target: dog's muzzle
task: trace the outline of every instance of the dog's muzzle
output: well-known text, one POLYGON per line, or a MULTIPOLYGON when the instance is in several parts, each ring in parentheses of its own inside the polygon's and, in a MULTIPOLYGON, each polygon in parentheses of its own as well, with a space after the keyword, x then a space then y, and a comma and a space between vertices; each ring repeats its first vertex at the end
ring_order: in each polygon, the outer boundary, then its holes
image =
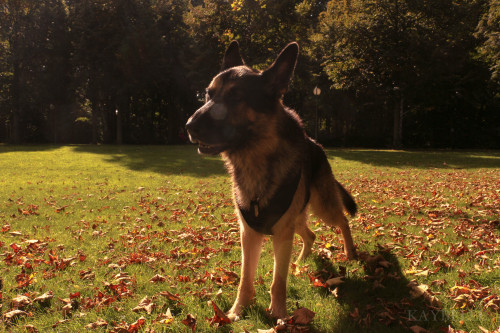
POLYGON ((215 155, 225 150, 227 147, 227 143, 215 143, 227 140, 226 135, 227 130, 222 126, 217 124, 223 123, 227 116, 227 108, 221 103, 214 103, 213 101, 209 101, 194 113, 189 119, 186 124, 186 127, 190 141, 199 145, 198 149, 199 153, 215 155))

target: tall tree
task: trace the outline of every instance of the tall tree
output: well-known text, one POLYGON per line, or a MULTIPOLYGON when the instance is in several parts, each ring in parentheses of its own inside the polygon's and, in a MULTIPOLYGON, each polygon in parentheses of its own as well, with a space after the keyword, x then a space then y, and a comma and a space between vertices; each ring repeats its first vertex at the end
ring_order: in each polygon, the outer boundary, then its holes
POLYGON ((164 1, 149 1, 115 0, 89 1, 73 0, 70 6, 70 13, 73 37, 75 77, 84 97, 91 103, 92 141, 149 143, 162 142, 175 142, 179 128, 184 121, 183 113, 186 105, 191 105, 186 95, 191 95, 183 70, 182 55, 188 47, 186 30, 182 18, 187 6, 184 2, 176 0, 164 1))
POLYGON ((489 0, 487 4, 487 9, 477 27, 477 33, 479 37, 485 39, 479 50, 480 53, 491 66, 492 79, 499 83, 500 83, 500 0, 489 0))
MULTIPOLYGON (((380 1, 366 0, 330 1, 325 12, 321 15, 319 44, 322 49, 324 69, 335 88, 349 90, 354 90, 358 96, 363 96, 379 109, 380 119, 385 119, 386 124, 392 117, 392 146, 399 147, 402 142, 402 134, 403 114, 427 107, 434 102, 434 111, 449 115, 457 105, 457 96, 468 93, 465 88, 472 79, 479 79, 474 73, 479 68, 471 61, 470 54, 475 48, 475 42, 472 33, 481 12, 481 2, 472 0, 459 3, 452 1, 438 1, 384 0, 380 1)), ((453 120, 443 120, 448 132, 453 131, 453 120)), ((380 127, 387 128, 382 122, 380 127)))
POLYGON ((55 121, 62 106, 68 104, 68 62, 69 52, 67 34, 67 26, 65 22, 65 11, 62 3, 57 0, 28 1, 18 0, 9 0, 2 3, 1 21, 2 21, 1 33, 7 44, 8 51, 6 61, 12 74, 9 79, 10 101, 10 113, 9 117, 10 131, 10 141, 16 143, 23 141, 53 141, 57 139, 56 131, 59 126, 55 121), (47 122, 48 118, 54 119, 50 126, 47 122))

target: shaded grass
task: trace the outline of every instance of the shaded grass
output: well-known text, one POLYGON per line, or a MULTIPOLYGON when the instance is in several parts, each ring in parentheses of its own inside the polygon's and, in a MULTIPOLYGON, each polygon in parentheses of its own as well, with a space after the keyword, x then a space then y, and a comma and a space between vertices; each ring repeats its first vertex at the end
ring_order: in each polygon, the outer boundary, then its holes
MULTIPOLYGON (((233 213, 230 184, 220 159, 199 156, 192 146, 0 146, 0 224, 11 228, 0 234, 0 252, 5 253, 0 268, 2 279, 2 314, 12 309, 10 302, 16 295, 25 294, 31 298, 50 290, 55 295, 48 307, 33 305, 24 309, 31 314, 3 328, 10 331, 25 331, 24 325, 33 325, 40 331, 50 330, 60 319, 70 319, 55 328, 64 331, 82 331, 84 326, 101 318, 109 323, 107 330, 121 323, 131 324, 144 315, 147 325, 159 331, 191 331, 180 322, 190 313, 197 318, 198 332, 213 331, 206 319, 214 316, 208 300, 214 300, 221 309, 228 310, 236 294, 237 280, 231 280, 231 272, 240 273, 240 251, 237 224, 233 213), (118 283, 116 277, 119 272, 129 275, 126 287, 130 293, 116 294, 107 286, 118 283), (153 298, 156 307, 151 314, 130 311, 146 296, 153 298), (63 299, 76 292, 82 294, 77 299, 79 306, 66 315, 62 312, 63 299), (86 300, 94 300, 99 291, 114 298, 111 304, 84 307, 86 300), (76 257, 69 266, 58 268, 49 259, 49 253, 61 259, 76 257), (155 318, 171 309, 174 321, 167 324, 158 323, 155 318), (33 282, 20 288, 17 279, 23 273, 35 275, 33 282), (29 250, 26 240, 38 240, 46 246, 29 250), (179 302, 158 295, 163 290, 179 295, 179 302), (80 271, 94 271, 95 279, 81 279, 80 271), (163 283, 148 282, 156 273, 165 276, 163 283), (23 250, 15 254, 11 244, 17 244, 23 250), (9 253, 15 255, 15 260, 5 260, 9 253)), ((318 313, 309 328, 314 332, 404 332, 413 324, 435 331, 450 325, 457 329, 474 330, 480 326, 492 329, 499 325, 498 315, 479 304, 457 310, 449 290, 452 286, 473 280, 490 289, 489 294, 499 294, 498 249, 487 253, 483 261, 475 256, 481 246, 488 248, 499 236, 498 221, 500 158, 499 152, 421 152, 354 150, 327 150, 337 178, 356 196, 360 213, 351 223, 357 249, 373 255, 380 253, 393 265, 377 278, 382 285, 374 285, 374 272, 362 262, 347 262, 340 253, 340 236, 311 217, 312 227, 318 234, 314 254, 303 264, 301 273, 290 277, 287 303, 290 314, 299 304, 318 313), (445 279, 448 285, 431 288, 443 303, 443 309, 436 313, 420 298, 412 300, 407 284, 415 278, 422 285, 445 279), (335 276, 346 270, 346 282, 338 287, 336 298, 328 289, 313 287, 310 276, 335 276), (435 256, 440 256, 452 267, 433 272, 435 256), (469 250, 461 255, 446 254, 450 246, 457 247, 461 241, 469 250), (432 271, 426 276, 407 272, 426 269, 432 271), (330 253, 333 259, 325 259, 325 253, 330 253), (384 311, 395 319, 384 317, 384 311)), ((265 314, 270 300, 268 292, 272 277, 272 253, 270 242, 266 242, 257 272, 256 304, 245 310, 241 321, 221 328, 222 332, 265 329, 274 324, 265 314)), ((300 241, 296 239, 294 256, 300 251, 300 241)))

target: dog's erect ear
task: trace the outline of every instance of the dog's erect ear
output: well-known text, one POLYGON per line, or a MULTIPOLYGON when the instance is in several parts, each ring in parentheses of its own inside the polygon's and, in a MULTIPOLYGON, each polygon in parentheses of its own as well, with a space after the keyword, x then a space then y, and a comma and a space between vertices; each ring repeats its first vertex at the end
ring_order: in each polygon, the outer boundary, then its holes
POLYGON ((232 41, 226 51, 222 62, 221 71, 223 71, 229 68, 244 65, 244 62, 240 54, 239 47, 239 45, 237 41, 232 41))
POLYGON ((285 93, 288 88, 288 86, 293 75, 296 64, 299 51, 299 47, 296 42, 292 42, 285 47, 271 66, 263 72, 263 76, 268 82, 274 91, 281 95, 285 93))

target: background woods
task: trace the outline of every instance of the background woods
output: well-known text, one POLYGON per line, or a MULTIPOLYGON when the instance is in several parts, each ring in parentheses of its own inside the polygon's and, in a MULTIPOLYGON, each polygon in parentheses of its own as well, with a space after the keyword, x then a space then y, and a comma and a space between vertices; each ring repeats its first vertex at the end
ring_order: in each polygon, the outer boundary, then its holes
POLYGON ((319 142, 334 145, 393 147, 467 147, 500 148, 500 0, 433 1, 395 0, 272 1, 266 0, 5 0, 0 3, 0 142, 105 143, 179 143, 185 140, 183 129, 185 120, 198 106, 206 85, 219 68, 224 49, 231 40, 238 39, 248 65, 261 68, 269 64, 283 46, 294 39, 301 44, 301 53, 296 75, 285 102, 300 113, 310 134, 314 135, 317 123, 319 142), (322 89, 319 96, 312 95, 315 85, 322 89))

